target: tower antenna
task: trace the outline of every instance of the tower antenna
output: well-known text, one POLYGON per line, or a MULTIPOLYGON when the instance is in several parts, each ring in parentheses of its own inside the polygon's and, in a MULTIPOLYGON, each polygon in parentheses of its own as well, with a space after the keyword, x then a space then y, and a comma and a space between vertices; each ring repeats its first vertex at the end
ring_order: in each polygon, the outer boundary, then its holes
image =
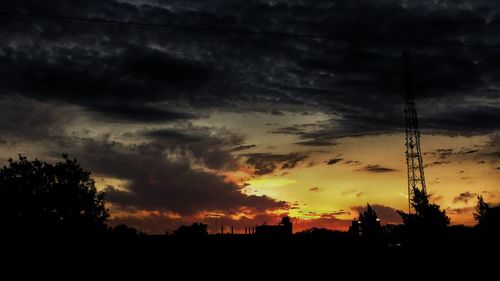
POLYGON ((427 194, 424 172, 424 168, 420 143, 420 134, 418 122, 418 117, 415 102, 415 97, 413 92, 411 76, 410 51, 406 49, 404 53, 405 77, 405 84, 406 88, 405 97, 405 107, 406 131, 406 139, 405 141, 406 151, 405 155, 407 164, 409 213, 416 213, 412 205, 412 201, 415 189, 421 190, 426 196, 427 194))

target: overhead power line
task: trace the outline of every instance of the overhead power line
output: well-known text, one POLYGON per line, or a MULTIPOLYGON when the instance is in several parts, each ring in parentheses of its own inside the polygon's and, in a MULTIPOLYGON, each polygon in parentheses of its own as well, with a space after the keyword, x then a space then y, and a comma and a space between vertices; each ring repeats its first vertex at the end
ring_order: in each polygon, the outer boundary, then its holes
MULTIPOLYGON (((39 14, 0 11, 0 16, 26 17, 58 20, 78 22, 83 22, 101 24, 113 24, 143 27, 165 28, 175 30, 200 32, 223 33, 229 33, 247 35, 255 35, 283 37, 310 39, 345 40, 364 41, 364 42, 381 40, 380 41, 387 43, 388 39, 375 38, 371 39, 363 38, 349 38, 344 34, 310 34, 259 30, 255 30, 239 28, 219 27, 206 27, 190 25, 170 24, 164 24, 133 21, 128 21, 112 19, 97 18, 79 17, 55 15, 39 14)), ((477 43, 472 43, 448 40, 433 41, 429 40, 409 41, 390 40, 394 43, 398 43, 402 45, 430 45, 454 47, 463 47, 493 49, 500 49, 500 45, 496 45, 477 43)))

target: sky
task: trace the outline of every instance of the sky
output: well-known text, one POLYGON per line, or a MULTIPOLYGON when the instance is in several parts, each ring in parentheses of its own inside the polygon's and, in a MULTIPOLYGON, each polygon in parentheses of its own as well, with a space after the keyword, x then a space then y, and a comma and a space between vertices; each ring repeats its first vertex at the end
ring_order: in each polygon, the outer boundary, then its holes
POLYGON ((236 233, 248 226, 277 223, 284 214, 292 217, 295 231, 316 227, 345 230, 369 202, 384 223, 401 223, 395 210, 406 211, 408 207, 404 139, 404 72, 402 52, 409 48, 412 59, 412 79, 420 121, 427 188, 433 201, 445 210, 454 224, 474 225, 473 212, 479 194, 490 204, 500 203, 500 65, 500 49, 476 46, 500 46, 500 3, 492 1, 315 0, 182 1, 138 0, 35 1, 19 0, 3 3, 3 12, 83 18, 92 18, 215 29, 220 31, 166 28, 6 15, 0 16, 0 165, 20 154, 53 162, 61 160, 63 152, 79 160, 83 167, 91 171, 99 190, 105 191, 112 225, 124 223, 149 233, 163 233, 194 221, 207 223, 211 232, 216 232, 216 225, 234 226, 236 233), (272 35, 268 33, 327 35, 332 38, 310 38, 272 35), (224 32, 219 29, 243 30, 248 32, 224 32))

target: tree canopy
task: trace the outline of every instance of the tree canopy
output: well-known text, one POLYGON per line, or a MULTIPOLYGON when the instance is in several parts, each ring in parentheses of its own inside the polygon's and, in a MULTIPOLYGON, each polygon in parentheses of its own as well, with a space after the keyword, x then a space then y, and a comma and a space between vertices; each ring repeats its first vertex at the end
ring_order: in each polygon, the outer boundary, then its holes
POLYGON ((410 239, 414 238, 423 241, 428 241, 440 238, 445 232, 447 227, 450 223, 450 219, 444 210, 440 210, 440 206, 429 202, 429 195, 420 190, 415 188, 413 197, 411 199, 411 203, 416 213, 407 213, 400 211, 397 212, 402 218, 405 232, 410 239))
POLYGON ((48 235, 61 234, 84 235, 101 233, 107 230, 108 211, 104 204, 104 193, 97 192, 94 181, 89 171, 84 170, 76 160, 69 159, 67 155, 63 155, 63 161, 53 164, 36 160, 30 161, 24 156, 19 155, 19 159, 15 161, 9 158, 9 164, 0 169, 0 215, 4 228, 4 234, 48 235))
POLYGON ((360 228, 362 237, 366 239, 380 239, 382 232, 380 221, 376 213, 371 206, 367 203, 367 209, 359 215, 360 228))
POLYGON ((478 202, 476 206, 476 211, 473 216, 478 223, 478 227, 482 234, 489 235, 498 235, 500 232, 500 207, 498 206, 494 207, 490 207, 484 200, 482 196, 478 196, 478 202))

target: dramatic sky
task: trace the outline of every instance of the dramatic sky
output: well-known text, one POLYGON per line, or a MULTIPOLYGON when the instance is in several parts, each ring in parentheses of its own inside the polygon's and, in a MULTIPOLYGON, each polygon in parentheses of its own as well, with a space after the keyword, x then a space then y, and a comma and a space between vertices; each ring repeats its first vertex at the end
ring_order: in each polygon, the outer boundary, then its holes
POLYGON ((414 85, 422 132, 422 145, 428 188, 433 200, 448 212, 454 224, 474 224, 472 213, 478 194, 493 204, 500 202, 500 48, 458 47, 458 43, 500 46, 500 2, 488 0, 420 1, 396 0, 244 0, 197 0, 87 0, 83 1, 47 0, 4 1, 0 12, 61 16, 276 33, 328 35, 334 39, 319 39, 218 31, 179 29, 5 15, 0 16, 0 165, 21 153, 31 158, 59 161, 63 152, 77 158, 93 175, 99 190, 105 190, 113 224, 126 223, 152 233, 162 233, 184 223, 203 221, 214 231, 215 214, 221 215, 218 224, 234 225, 237 232, 250 225, 276 222, 281 214, 293 216, 297 231, 314 226, 343 230, 370 202, 384 223, 399 223, 395 209, 407 210, 407 191, 404 152, 404 80, 402 54, 408 44, 412 53, 414 85))

